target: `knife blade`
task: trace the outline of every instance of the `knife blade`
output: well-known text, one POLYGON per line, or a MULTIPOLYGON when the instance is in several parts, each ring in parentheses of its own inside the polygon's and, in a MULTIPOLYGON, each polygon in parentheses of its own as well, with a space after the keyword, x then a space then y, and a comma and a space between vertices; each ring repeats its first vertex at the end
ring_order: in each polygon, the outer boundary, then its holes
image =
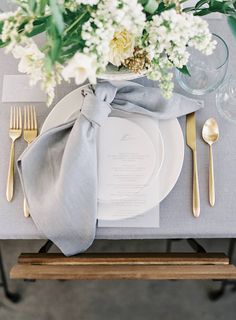
POLYGON ((200 203, 199 186, 198 175, 197 162, 197 158, 196 137, 196 119, 195 112, 191 113, 186 116, 186 140, 187 144, 192 151, 193 157, 193 186, 192 199, 193 213, 194 217, 199 217, 200 213, 200 203))
POLYGON ((186 117, 186 138, 187 144, 193 152, 194 151, 196 150, 196 119, 194 111, 193 113, 188 114, 186 117))

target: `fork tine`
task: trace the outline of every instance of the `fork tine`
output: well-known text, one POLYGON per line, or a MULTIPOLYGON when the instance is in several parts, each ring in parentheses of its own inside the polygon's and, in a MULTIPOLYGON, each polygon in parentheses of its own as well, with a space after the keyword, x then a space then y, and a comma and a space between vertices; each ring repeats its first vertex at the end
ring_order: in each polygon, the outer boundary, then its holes
POLYGON ((26 108, 24 105, 24 129, 25 131, 27 127, 26 118, 26 108))
POLYGON ((19 129, 22 129, 22 115, 21 108, 19 108, 19 129))
POLYGON ((34 105, 33 109, 34 121, 34 127, 36 131, 37 129, 37 123, 36 110, 34 105))
POLYGON ((10 129, 12 129, 13 125, 13 107, 11 107, 10 114, 10 129))
POLYGON ((17 109, 18 108, 14 107, 14 130, 16 128, 17 116, 17 109))
POLYGON ((29 106, 27 106, 27 129, 30 130, 31 129, 30 122, 30 115, 29 106))
POLYGON ((33 114, 33 108, 31 104, 30 109, 30 118, 31 130, 34 129, 34 125, 33 114))
POLYGON ((16 107, 16 125, 15 129, 19 129, 19 109, 20 108, 16 107))
POLYGON ((37 130, 38 128, 37 119, 35 106, 33 107, 34 121, 34 129, 37 130))
POLYGON ((13 129, 17 128, 16 127, 16 109, 17 108, 13 107, 13 129))

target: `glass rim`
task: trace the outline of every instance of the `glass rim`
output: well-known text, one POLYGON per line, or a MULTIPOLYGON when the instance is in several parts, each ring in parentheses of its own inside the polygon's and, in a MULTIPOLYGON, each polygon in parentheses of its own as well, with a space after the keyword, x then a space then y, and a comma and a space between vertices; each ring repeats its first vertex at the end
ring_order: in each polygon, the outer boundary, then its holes
POLYGON ((212 33, 212 35, 219 39, 223 44, 226 50, 226 56, 224 61, 221 65, 216 68, 216 70, 220 69, 222 67, 228 62, 229 56, 229 49, 227 44, 223 38, 218 35, 214 33, 212 33))

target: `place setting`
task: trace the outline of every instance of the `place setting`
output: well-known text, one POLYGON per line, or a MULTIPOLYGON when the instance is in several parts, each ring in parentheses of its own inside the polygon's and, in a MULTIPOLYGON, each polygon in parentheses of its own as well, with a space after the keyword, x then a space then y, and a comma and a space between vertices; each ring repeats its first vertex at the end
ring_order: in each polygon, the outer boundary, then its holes
POLYGON ((97 1, 93 4, 62 4, 57 11, 61 18, 55 17, 48 6, 29 8, 27 4, 19 5, 18 12, 10 12, 2 16, 3 26, 1 33, 2 46, 19 62, 18 71, 26 75, 3 75, 2 103, 8 107, 9 118, 8 145, 4 146, 5 157, 8 161, 8 169, 5 174, 7 209, 13 207, 15 199, 20 193, 14 189, 19 180, 22 190, 21 209, 18 213, 25 224, 33 224, 39 232, 52 241, 67 256, 78 254, 88 249, 96 237, 97 230, 128 230, 131 239, 136 230, 155 229, 156 235, 161 229, 162 205, 178 187, 177 183, 183 168, 186 152, 192 152, 191 169, 187 174, 192 180, 191 192, 182 191, 181 203, 190 204, 188 219, 197 223, 203 218, 201 195, 198 148, 200 135, 205 154, 209 154, 208 175, 204 177, 208 184, 208 203, 203 204, 213 208, 217 202, 216 190, 220 186, 215 178, 213 152, 217 143, 221 136, 221 129, 214 113, 197 126, 198 112, 204 113, 207 107, 204 96, 215 91, 215 103, 220 115, 234 122, 233 104, 235 97, 235 82, 233 77, 226 77, 230 52, 224 39, 216 34, 211 34, 207 21, 192 13, 205 9, 200 6, 184 10, 177 1, 173 8, 158 12, 157 1, 149 1, 144 5, 135 0, 130 2, 122 1, 122 6, 110 7, 109 1, 97 1), (56 92, 63 85, 63 81, 76 83, 76 88, 58 100, 56 92), (38 108, 45 108, 42 126, 38 119, 38 108), (73 18, 81 9, 87 19, 80 21, 73 18), (7 33, 8 27, 13 31, 16 24, 17 39, 7 33), (19 144, 25 149, 22 153, 15 152, 15 147, 19 144), (50 40, 40 39, 40 33, 47 33, 50 40), (80 37, 79 47, 71 40, 76 36, 80 37), (181 87, 181 94, 173 91, 176 83, 181 87), (107 13, 110 23, 100 16, 103 11, 107 13), (30 15, 27 10, 34 10, 33 22, 30 15), (45 12, 52 15, 52 19, 46 19, 45 12), (18 88, 13 96, 11 86, 18 88), (25 25, 20 29, 23 20, 25 25))

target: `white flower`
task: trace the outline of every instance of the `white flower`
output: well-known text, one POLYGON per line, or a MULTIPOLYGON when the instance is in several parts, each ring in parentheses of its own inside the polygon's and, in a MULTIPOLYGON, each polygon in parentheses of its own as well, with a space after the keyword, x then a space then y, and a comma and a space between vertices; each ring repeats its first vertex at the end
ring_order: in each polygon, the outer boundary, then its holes
MULTIPOLYGON (((20 36, 17 29, 22 21, 21 10, 19 9, 15 10, 17 11, 5 13, 0 14, 0 21, 4 21, 1 33, 1 40, 4 42, 10 41, 15 44, 17 42, 20 40, 20 36)), ((11 46, 12 47, 13 47, 12 43, 11 46)))
POLYGON ((20 60, 18 67, 19 72, 24 73, 30 75, 30 82, 32 85, 36 83, 40 80, 42 79, 42 70, 44 63, 45 54, 39 50, 37 46, 34 42, 29 40, 27 44, 25 46, 17 45, 16 45, 12 51, 13 56, 17 59, 21 59, 20 60))
POLYGON ((132 56, 133 54, 135 43, 135 39, 134 35, 130 33, 125 30, 119 32, 115 32, 114 36, 110 43, 109 62, 116 66, 120 66, 124 60, 132 56))
POLYGON ((100 0, 76 0, 76 3, 79 4, 83 4, 92 6, 97 4, 99 1, 100 0))
POLYGON ((162 12, 160 15, 153 16, 152 20, 147 25, 146 30, 148 35, 143 44, 145 49, 151 58, 151 64, 148 70, 148 77, 154 80, 159 80, 161 89, 166 97, 170 97, 173 89, 173 84, 171 80, 173 76, 171 69, 174 67, 181 68, 188 63, 189 53, 186 47, 191 46, 206 54, 211 54, 215 46, 215 42, 212 40, 212 36, 209 30, 207 22, 202 19, 202 18, 194 16, 190 13, 178 13, 173 9, 162 12))
POLYGON ((44 90, 47 94, 48 99, 47 100, 47 104, 49 107, 52 103, 54 99, 55 95, 55 87, 59 84, 61 83, 62 79, 61 75, 62 69, 62 65, 61 65, 58 63, 56 63, 54 67, 51 71, 47 71, 44 69, 43 68, 42 76, 42 80, 41 84, 42 90, 44 90))
POLYGON ((0 13, 0 21, 4 21, 9 19, 10 18, 14 17, 15 16, 15 12, 10 12, 12 11, 8 12, 4 12, 0 13))
POLYGON ((88 78, 91 83, 95 84, 96 82, 96 60, 92 57, 79 52, 74 55, 74 56, 68 63, 64 68, 62 71, 62 75, 65 80, 67 81, 71 78, 75 78, 75 81, 77 85, 78 85, 84 82, 85 82, 88 78))
POLYGON ((60 5, 64 6, 64 8, 68 9, 73 12, 76 11, 81 4, 93 6, 98 4, 99 0, 58 0, 60 5))
POLYGON ((30 81, 30 85, 34 85, 38 82, 41 82, 41 86, 43 90, 47 93, 48 99, 47 104, 50 105, 55 97, 55 87, 60 84, 62 79, 61 76, 62 66, 57 62, 51 70, 47 70, 44 63, 45 55, 32 40, 28 40, 28 42, 24 46, 20 45, 16 45, 12 51, 13 55, 16 59, 20 59, 18 67, 19 72, 29 75, 30 81))
POLYGON ((92 14, 91 18, 83 25, 82 37, 85 42, 84 54, 90 53, 96 55, 98 68, 98 72, 104 72, 108 63, 111 58, 111 51, 110 44, 116 32, 120 32, 124 30, 133 35, 135 42, 141 36, 145 26, 146 17, 143 11, 143 7, 138 0, 100 0, 96 9, 92 14))

